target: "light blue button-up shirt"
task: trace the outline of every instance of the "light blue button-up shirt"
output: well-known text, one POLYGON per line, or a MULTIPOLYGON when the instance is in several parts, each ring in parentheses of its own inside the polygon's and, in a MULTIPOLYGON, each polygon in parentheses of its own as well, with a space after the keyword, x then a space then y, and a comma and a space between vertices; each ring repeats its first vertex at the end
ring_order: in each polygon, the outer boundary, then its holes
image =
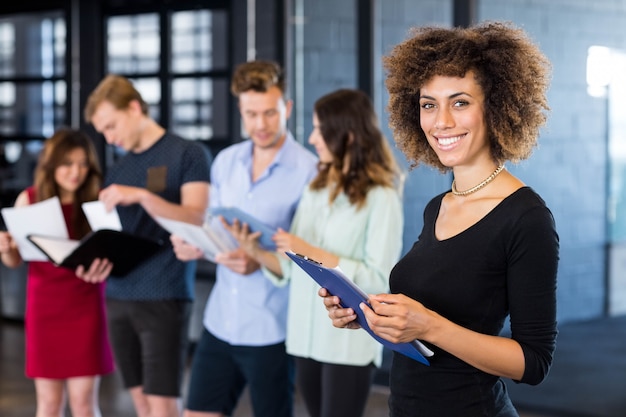
MULTIPOLYGON (((297 143, 289 133, 287 139, 273 161, 256 181, 252 182, 252 159, 253 143, 249 140, 228 147, 216 156, 211 169, 210 207, 236 207, 250 214, 269 226, 289 230, 299 200, 304 189, 317 173, 317 157, 297 143)), ((216 273, 216 282, 207 301, 203 322, 208 331, 220 339, 232 345, 261 346, 279 343, 285 340, 289 288, 277 287, 258 270, 248 275, 238 274, 219 264, 216 273)))

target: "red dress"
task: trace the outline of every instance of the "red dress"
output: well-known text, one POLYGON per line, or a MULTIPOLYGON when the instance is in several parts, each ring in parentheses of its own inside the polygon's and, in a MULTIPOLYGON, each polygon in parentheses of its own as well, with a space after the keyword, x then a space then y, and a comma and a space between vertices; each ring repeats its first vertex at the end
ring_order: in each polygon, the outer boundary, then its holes
MULTIPOLYGON (((26 362, 25 376, 32 378, 66 379, 70 377, 103 375, 112 372, 114 368, 105 315, 104 283, 96 284, 87 283, 76 276, 72 270, 55 266, 50 262, 32 262, 28 266, 28 276, 25 320, 26 362)), ((62 205, 66 225, 70 224, 72 205, 62 205)), ((28 192, 30 202, 34 201, 34 190, 29 187, 28 192)), ((71 238, 75 238, 70 229, 69 234, 71 238)))

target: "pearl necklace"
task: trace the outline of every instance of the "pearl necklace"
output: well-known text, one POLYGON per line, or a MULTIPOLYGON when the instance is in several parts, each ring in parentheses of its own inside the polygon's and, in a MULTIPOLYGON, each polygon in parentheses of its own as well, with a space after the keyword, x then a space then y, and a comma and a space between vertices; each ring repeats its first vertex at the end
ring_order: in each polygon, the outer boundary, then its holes
POLYGON ((504 164, 498 166, 495 171, 484 180, 475 186, 469 189, 463 191, 459 191, 456 189, 455 180, 453 180, 451 188, 452 193, 456 196, 466 196, 475 192, 481 189, 487 185, 496 178, 496 177, 504 168, 504 164))

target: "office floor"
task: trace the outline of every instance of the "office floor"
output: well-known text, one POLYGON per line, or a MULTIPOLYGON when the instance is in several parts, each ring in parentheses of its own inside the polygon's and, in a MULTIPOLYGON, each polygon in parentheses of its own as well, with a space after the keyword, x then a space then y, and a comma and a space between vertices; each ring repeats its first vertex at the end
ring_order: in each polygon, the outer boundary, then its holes
MULTIPOLYGON (((24 377, 23 369, 24 363, 24 337, 23 324, 18 321, 0 319, 0 417, 34 417, 35 401, 34 389, 32 381, 24 377)), ((132 403, 128 395, 121 387, 118 374, 114 374, 103 378, 100 394, 100 403, 103 417, 133 417, 132 403)), ((387 388, 376 385, 372 390, 364 417, 383 417, 387 415, 387 388)), ((247 397, 244 396, 233 417, 251 417, 252 415, 247 397)), ((296 394, 295 417, 307 417, 300 398, 296 394)), ((548 415, 540 414, 522 413, 520 417, 549 417, 548 415)))

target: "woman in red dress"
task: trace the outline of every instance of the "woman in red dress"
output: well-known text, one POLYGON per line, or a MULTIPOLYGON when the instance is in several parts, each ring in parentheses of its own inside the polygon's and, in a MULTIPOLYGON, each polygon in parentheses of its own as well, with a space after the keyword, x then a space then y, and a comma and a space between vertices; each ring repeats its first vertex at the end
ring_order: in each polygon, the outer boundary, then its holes
MULTIPOLYGON (((113 361, 106 324, 104 297, 104 283, 92 284, 79 279, 72 270, 58 267, 51 263, 30 261, 28 267, 28 277, 25 322, 26 344, 26 376, 34 380, 37 399, 37 417, 59 417, 65 415, 65 404, 68 398, 72 417, 99 417, 98 390, 100 376, 113 371, 113 361)), ((81 208, 81 203, 96 200, 101 183, 101 171, 92 142, 84 133, 71 129, 61 129, 46 141, 35 170, 34 185, 20 193, 15 202, 15 208, 55 197, 59 198, 70 238, 79 240, 90 231, 89 225, 81 208)), ((9 267, 15 267, 21 264, 22 260, 15 242, 8 232, 0 232, 0 254, 2 262, 9 267)))

